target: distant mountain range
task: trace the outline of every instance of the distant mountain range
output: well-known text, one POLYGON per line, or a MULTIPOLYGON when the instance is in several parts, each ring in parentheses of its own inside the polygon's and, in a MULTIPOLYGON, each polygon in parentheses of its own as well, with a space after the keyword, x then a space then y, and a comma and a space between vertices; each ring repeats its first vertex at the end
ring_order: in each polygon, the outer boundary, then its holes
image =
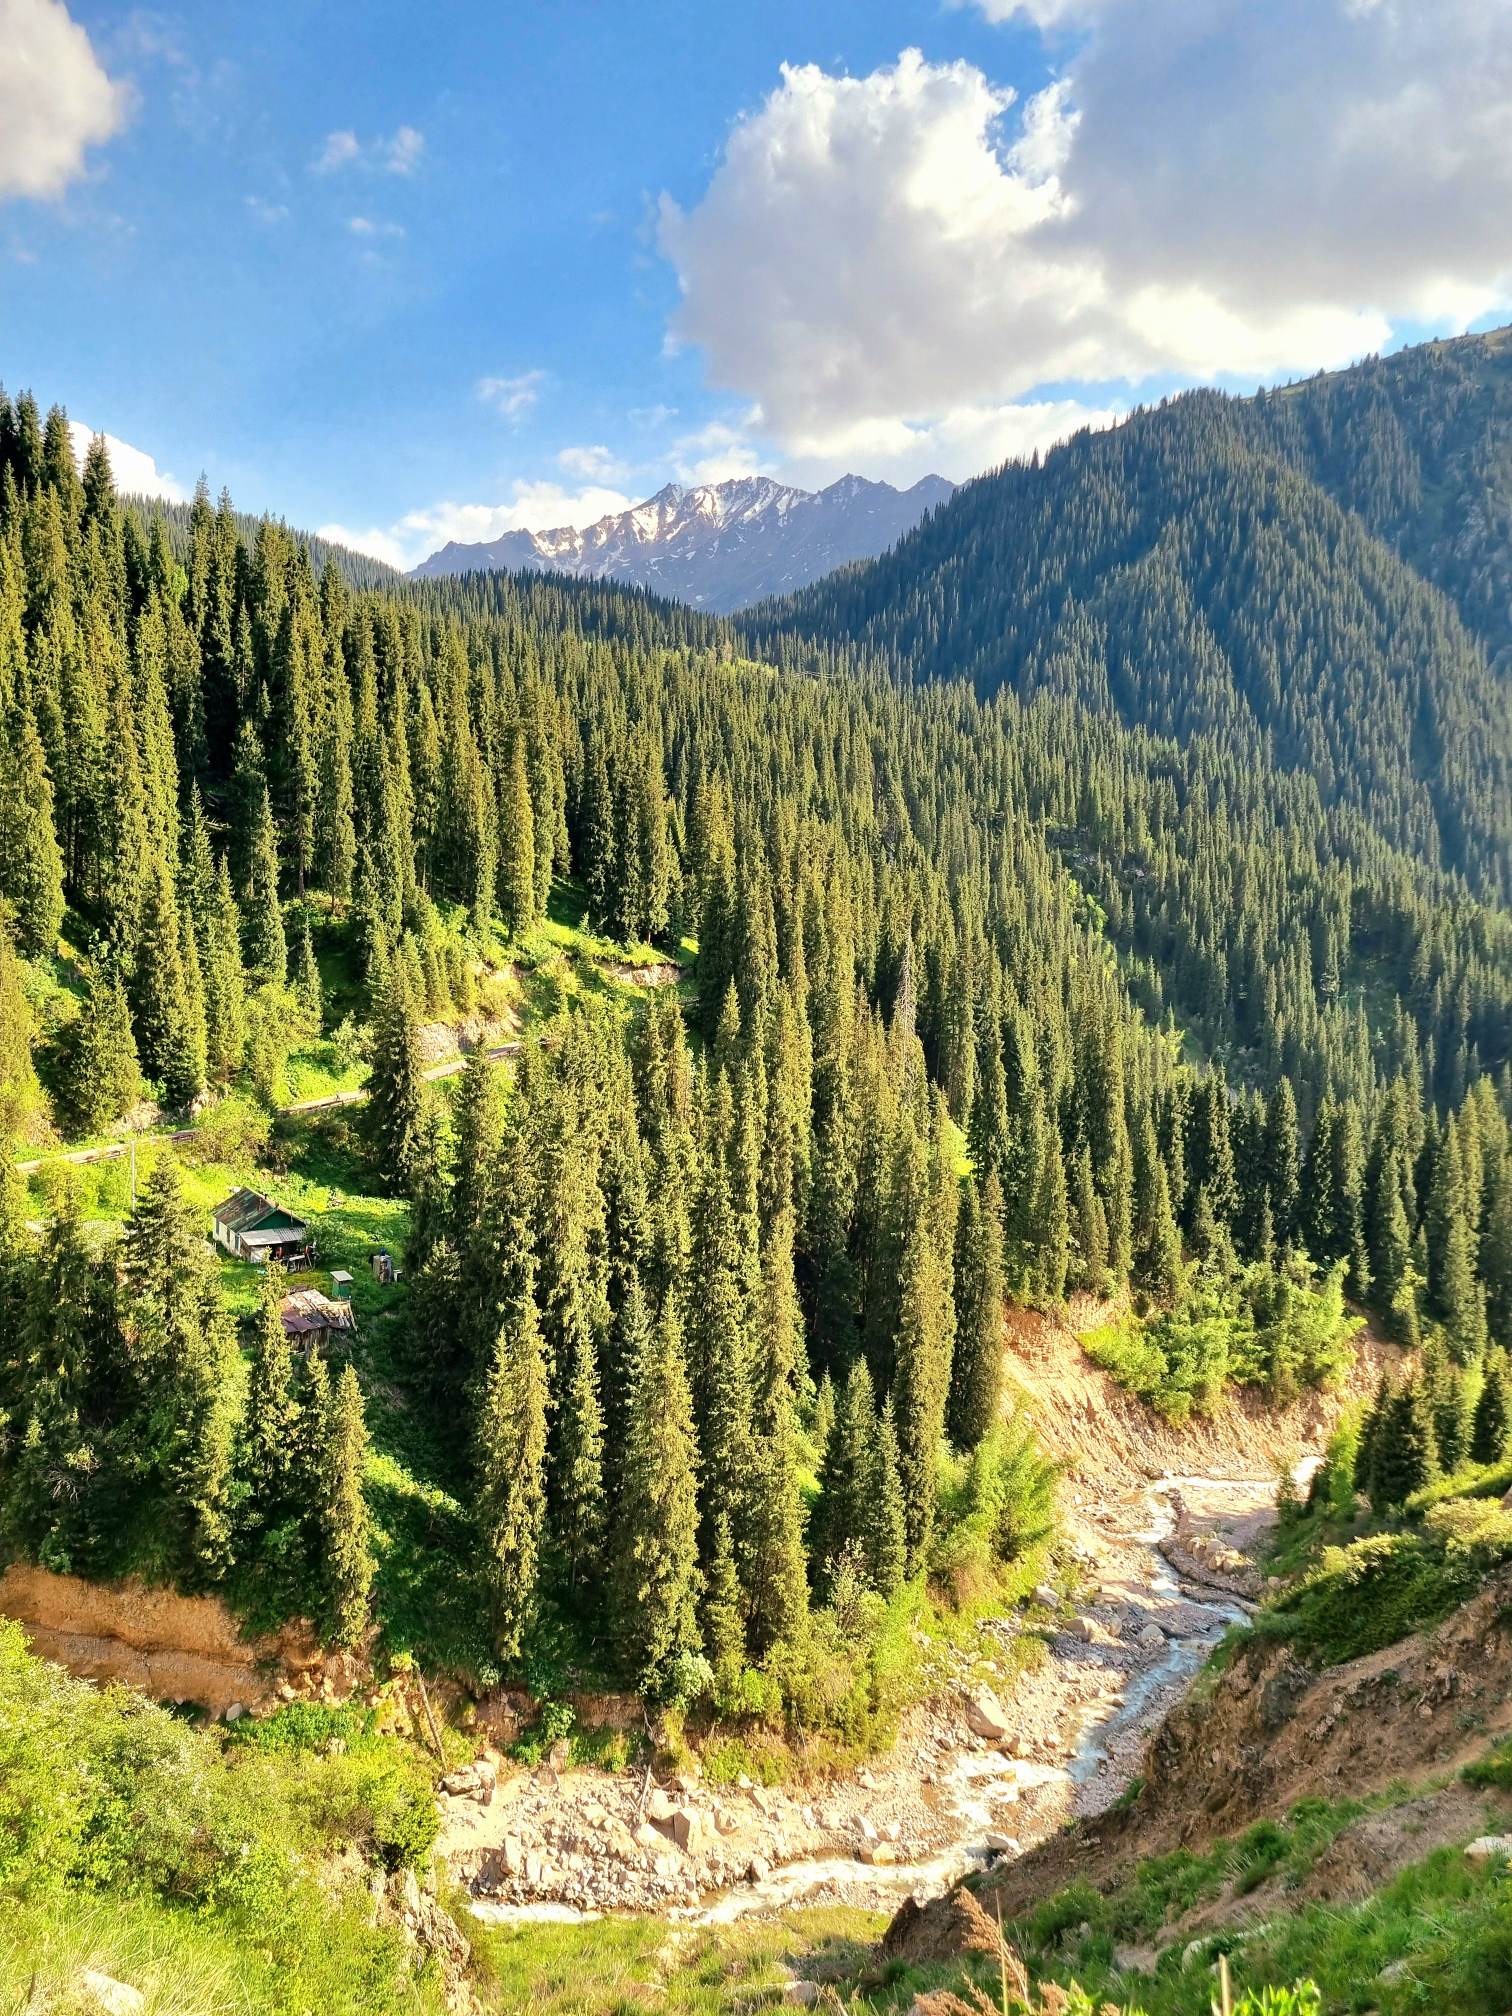
POLYGON ((671 482, 645 502, 583 528, 508 532, 490 543, 448 544, 413 569, 415 576, 455 575, 473 571, 548 571, 633 584, 714 612, 725 612, 804 587, 847 562, 881 555, 954 491, 951 482, 932 474, 904 490, 848 474, 819 492, 806 492, 758 475, 688 488, 671 482))

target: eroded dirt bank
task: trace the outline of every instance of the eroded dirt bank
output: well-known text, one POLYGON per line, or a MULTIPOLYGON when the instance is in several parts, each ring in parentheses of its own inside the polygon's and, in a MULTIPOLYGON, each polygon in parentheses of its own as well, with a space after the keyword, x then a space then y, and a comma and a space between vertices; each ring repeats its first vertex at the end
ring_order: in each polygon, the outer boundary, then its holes
POLYGON ((362 1677, 358 1662, 346 1654, 323 1654, 307 1628, 291 1626, 266 1637, 245 1638, 232 1614, 216 1598, 183 1596, 135 1583, 99 1584, 17 1563, 0 1575, 0 1613, 23 1624, 35 1652, 80 1676, 102 1682, 120 1681, 161 1702, 194 1702, 216 1717, 237 1708, 258 1713, 300 1696, 346 1697, 362 1677))

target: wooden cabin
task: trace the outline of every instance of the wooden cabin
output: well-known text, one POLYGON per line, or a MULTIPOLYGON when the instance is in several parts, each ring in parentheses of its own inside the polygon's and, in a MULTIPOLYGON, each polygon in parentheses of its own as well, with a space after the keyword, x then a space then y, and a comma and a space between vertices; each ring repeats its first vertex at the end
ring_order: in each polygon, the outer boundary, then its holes
POLYGON ((289 1268, 310 1265, 314 1249, 309 1224, 260 1193, 241 1187, 214 1210, 212 1217, 214 1242, 233 1257, 264 1265, 271 1257, 289 1268))

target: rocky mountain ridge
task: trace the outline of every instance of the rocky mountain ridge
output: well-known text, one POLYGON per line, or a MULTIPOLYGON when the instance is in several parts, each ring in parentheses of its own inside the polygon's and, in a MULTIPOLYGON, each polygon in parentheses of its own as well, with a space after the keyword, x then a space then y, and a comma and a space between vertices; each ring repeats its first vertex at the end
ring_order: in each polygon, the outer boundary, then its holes
POLYGON ((942 477, 928 476, 906 489, 848 474, 819 492, 809 492, 757 475, 686 487, 672 482, 627 511, 606 516, 590 526, 508 531, 490 543, 448 543, 413 570, 419 578, 483 571, 551 571, 588 579, 612 579, 717 612, 734 610, 766 597, 799 589, 845 563, 885 551, 953 492, 954 486, 942 477))

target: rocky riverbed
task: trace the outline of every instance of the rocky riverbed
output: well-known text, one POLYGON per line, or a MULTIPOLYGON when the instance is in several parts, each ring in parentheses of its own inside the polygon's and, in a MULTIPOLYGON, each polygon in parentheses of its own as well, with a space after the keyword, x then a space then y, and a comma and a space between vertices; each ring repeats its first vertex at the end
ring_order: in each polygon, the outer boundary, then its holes
POLYGON ((521 1772, 490 1753, 445 1781, 441 1848, 481 1916, 503 1922, 630 1911, 713 1921, 802 1902, 842 1902, 883 1910, 942 1889, 970 1867, 1023 1852, 1075 1816, 1104 1811, 1135 1775, 1145 1742, 1259 1581, 1247 1557, 1273 1516, 1274 1486, 1268 1481, 1167 1477, 1136 1491, 1069 1504, 1076 1596, 1067 1603, 1046 1587, 1026 1613, 988 1626, 989 1646, 945 1696, 913 1712, 888 1758, 822 1785, 776 1790, 745 1782, 714 1787, 693 1773, 660 1783, 643 1769, 615 1774, 553 1767, 521 1772), (1014 1637, 1031 1629, 1048 1639, 1048 1655, 1009 1685, 1014 1637))

